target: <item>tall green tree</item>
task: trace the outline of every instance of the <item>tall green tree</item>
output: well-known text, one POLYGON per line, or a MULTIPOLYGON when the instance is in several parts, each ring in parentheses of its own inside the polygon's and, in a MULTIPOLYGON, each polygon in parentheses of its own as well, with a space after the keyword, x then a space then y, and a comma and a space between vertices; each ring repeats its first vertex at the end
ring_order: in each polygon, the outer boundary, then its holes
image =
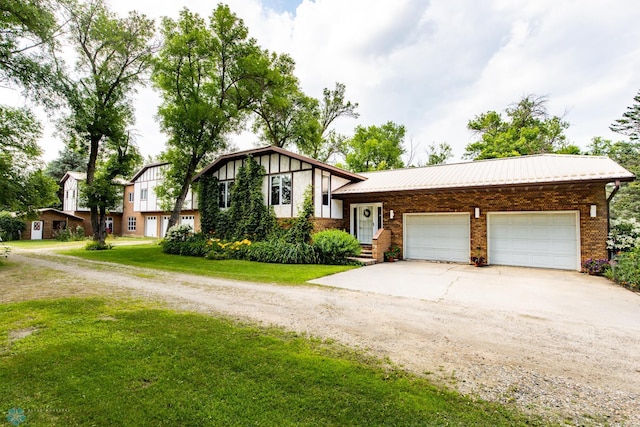
POLYGON ((313 98, 308 97, 301 91, 298 80, 294 73, 295 64, 292 58, 287 55, 281 55, 271 54, 269 70, 267 75, 268 83, 261 96, 257 98, 253 108, 256 117, 253 123, 253 131, 259 135, 260 139, 268 144, 284 148, 290 145, 300 138, 308 126, 309 121, 313 121, 315 117, 309 116, 316 102, 313 98))
POLYGON ((626 136, 632 141, 636 141, 640 140, 640 92, 634 97, 634 104, 628 107, 626 112, 624 112, 622 118, 616 120, 610 127, 611 130, 626 136))
POLYGON ((45 170, 45 174, 51 177, 58 182, 62 179, 67 172, 71 171, 86 172, 86 169, 88 161, 87 153, 80 151, 74 149, 68 145, 65 145, 62 150, 59 150, 58 157, 48 162, 45 170))
POLYGON ((346 143, 346 150, 345 154, 346 166, 351 172, 362 172, 391 169, 400 168, 405 167, 401 157, 404 152, 403 143, 406 132, 404 125, 399 125, 390 121, 381 126, 356 127, 355 135, 346 143))
POLYGON ((38 95, 37 90, 48 90, 51 85, 51 62, 47 54, 54 40, 58 26, 55 15, 58 4, 53 0, 5 0, 0 3, 0 80, 4 83, 16 83, 21 87, 27 89, 33 95, 38 95))
MULTIPOLYGON (((50 76, 51 64, 47 57, 57 27, 54 14, 56 3, 45 0, 26 0, 22 1, 4 1, 0 5, 0 83, 5 86, 22 88, 34 98, 44 100, 44 92, 49 93, 51 82, 50 76)), ((29 110, 22 108, 14 108, 0 105, 0 210, 6 209, 22 214, 33 214, 35 209, 47 206, 56 200, 56 183, 38 170, 41 150, 37 142, 41 135, 41 126, 29 110)))
POLYGON ((580 150, 577 146, 568 144, 564 132, 569 126, 568 122, 563 121, 561 117, 549 115, 547 111, 547 98, 529 94, 505 110, 506 118, 494 111, 481 114, 469 121, 467 127, 478 137, 476 141, 467 145, 463 157, 475 160, 546 153, 556 153, 579 154, 580 150))
POLYGON ((167 148, 162 157, 170 163, 163 185, 155 188, 159 196, 173 201, 173 208, 168 227, 176 224, 197 169, 226 147, 228 135, 239 130, 265 89, 265 85, 269 80, 270 61, 268 55, 258 47, 255 41, 248 37, 248 30, 242 21, 225 5, 218 5, 207 22, 197 14, 183 8, 178 21, 166 17, 161 24, 163 43, 155 63, 152 78, 155 86, 160 92, 163 100, 158 112, 162 129, 168 134, 167 148))
POLYGON ((0 106, 0 211, 5 210, 13 211, 21 215, 29 215, 34 213, 35 209, 47 206, 57 200, 56 191, 58 186, 54 180, 44 175, 38 168, 39 158, 41 150, 37 142, 41 134, 41 126, 32 113, 28 110, 0 106))
POLYGON ((443 142, 438 145, 434 143, 430 144, 427 148, 426 152, 427 156, 427 165, 438 165, 445 164, 452 156, 453 158, 452 148, 449 143, 443 142))
MULTIPOLYGON (((592 154, 599 154, 608 156, 636 175, 640 176, 640 91, 634 98, 634 104, 628 107, 620 119, 616 120, 609 128, 613 131, 619 133, 629 138, 629 141, 622 141, 614 142, 600 138, 594 138, 590 147, 592 154)), ((640 183, 635 181, 622 186, 614 198, 610 208, 613 218, 634 218, 640 222, 640 183)))
MULTIPOLYGON (((127 129, 134 119, 131 97, 151 64, 154 47, 151 42, 154 34, 153 21, 135 12, 122 19, 110 11, 103 0, 91 0, 86 3, 69 3, 65 17, 68 21, 68 37, 77 54, 74 72, 68 69, 59 61, 58 78, 60 82, 60 90, 68 105, 70 113, 63 123, 71 138, 88 153, 86 188, 87 193, 96 194, 105 184, 96 181, 96 189, 92 188, 96 179, 99 152, 105 144, 127 151, 130 144, 127 129)), ((106 236, 104 206, 94 203, 92 198, 90 207, 94 241, 104 244, 106 236)))
POLYGON ((344 135, 338 133, 331 127, 338 118, 358 118, 359 114, 356 111, 359 103, 353 103, 345 99, 345 94, 346 88, 344 84, 336 82, 335 87, 332 91, 326 87, 323 91, 323 96, 321 101, 312 107, 310 115, 316 119, 317 124, 310 127, 306 135, 302 134, 303 137, 297 140, 297 147, 302 153, 320 161, 326 162, 335 154, 342 151, 344 145, 347 139, 344 135))

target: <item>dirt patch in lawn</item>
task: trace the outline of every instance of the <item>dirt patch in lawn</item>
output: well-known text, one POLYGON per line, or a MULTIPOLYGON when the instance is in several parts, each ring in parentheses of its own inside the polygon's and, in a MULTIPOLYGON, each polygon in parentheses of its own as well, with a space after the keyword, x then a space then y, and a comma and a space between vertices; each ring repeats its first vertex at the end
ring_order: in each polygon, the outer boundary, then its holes
POLYGON ((469 308, 458 305, 314 286, 298 287, 248 283, 178 274, 79 260, 67 257, 40 254, 31 256, 12 254, 14 275, 0 275, 1 301, 99 294, 144 296, 168 302, 177 308, 224 315, 241 320, 279 326, 303 334, 336 340, 390 360, 408 370, 470 395, 514 405, 524 410, 543 415, 552 420, 579 425, 640 425, 638 402, 640 396, 640 335, 638 325, 618 328, 597 324, 469 308))

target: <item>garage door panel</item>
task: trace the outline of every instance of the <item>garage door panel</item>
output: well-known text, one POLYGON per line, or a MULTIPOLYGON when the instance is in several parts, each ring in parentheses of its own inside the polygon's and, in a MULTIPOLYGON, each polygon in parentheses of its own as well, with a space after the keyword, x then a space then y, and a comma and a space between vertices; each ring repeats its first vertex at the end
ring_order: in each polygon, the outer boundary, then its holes
POLYGON ((469 253, 469 215, 435 214, 437 215, 408 215, 405 219, 405 257, 409 259, 417 259, 447 261, 464 262, 468 261, 469 253))
POLYGON ((576 214, 571 212, 556 213, 552 212, 533 213, 489 214, 489 262, 493 264, 568 269, 577 270, 578 248, 578 232, 576 214))

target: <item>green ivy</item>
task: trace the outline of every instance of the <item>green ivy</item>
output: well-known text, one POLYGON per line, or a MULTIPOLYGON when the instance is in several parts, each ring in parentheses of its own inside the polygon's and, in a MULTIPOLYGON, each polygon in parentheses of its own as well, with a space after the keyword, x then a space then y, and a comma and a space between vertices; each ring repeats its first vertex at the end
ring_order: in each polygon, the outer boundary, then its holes
POLYGON ((303 205, 298 217, 294 219, 291 226, 287 231, 285 238, 286 241, 290 243, 310 243, 313 230, 313 224, 312 220, 314 213, 314 209, 311 186, 310 186, 305 190, 303 205))
POLYGON ((199 203, 201 218, 201 227, 203 231, 229 241, 248 239, 252 241, 261 241, 266 239, 276 227, 276 219, 273 210, 265 205, 262 189, 265 174, 265 170, 249 155, 243 164, 238 170, 233 188, 230 194, 230 208, 225 211, 219 209, 219 181, 216 177, 203 175, 200 180, 199 189, 199 203))
POLYGON ((200 179, 198 187, 198 197, 199 209, 201 217, 201 230, 205 233, 210 234, 220 229, 219 223, 219 219, 221 212, 219 208, 219 181, 215 176, 209 175, 203 175, 200 179))

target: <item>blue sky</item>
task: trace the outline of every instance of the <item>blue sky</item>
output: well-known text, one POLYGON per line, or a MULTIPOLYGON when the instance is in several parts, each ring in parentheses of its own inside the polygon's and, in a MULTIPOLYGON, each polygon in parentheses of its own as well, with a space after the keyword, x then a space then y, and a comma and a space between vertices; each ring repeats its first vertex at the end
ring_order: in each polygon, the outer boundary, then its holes
POLYGON ((297 7, 302 1, 296 0, 263 0, 262 4, 266 8, 270 9, 278 13, 282 13, 287 12, 294 15, 297 7))
MULTIPOLYGON (((609 131, 609 125, 622 115, 640 89, 640 2, 587 0, 397 0, 227 0, 228 5, 245 23, 260 45, 272 51, 291 54, 296 63, 296 73, 303 89, 309 96, 320 97, 323 88, 345 83, 347 99, 359 103, 360 118, 340 120, 335 126, 340 133, 351 135, 356 125, 380 125, 390 120, 407 127, 407 145, 412 142, 418 157, 424 157, 425 148, 432 143, 449 142, 458 161, 473 136, 465 126, 474 116, 490 110, 501 111, 527 94, 547 95, 549 113, 563 116, 570 124, 567 135, 570 142, 585 148, 594 136, 623 139, 609 131)), ((151 88, 142 88, 136 97, 137 119, 134 132, 144 155, 157 155, 163 150, 165 138, 154 118, 159 97, 151 88)), ((186 0, 110 0, 114 10, 123 15, 132 7, 156 19, 166 15, 176 17, 180 9, 186 6, 202 15, 208 15, 218 2, 194 2, 186 0)), ((55 158, 63 143, 48 132, 42 142, 48 159, 55 158)), ((238 148, 249 148, 258 142, 256 136, 246 132, 233 138, 238 148)))

